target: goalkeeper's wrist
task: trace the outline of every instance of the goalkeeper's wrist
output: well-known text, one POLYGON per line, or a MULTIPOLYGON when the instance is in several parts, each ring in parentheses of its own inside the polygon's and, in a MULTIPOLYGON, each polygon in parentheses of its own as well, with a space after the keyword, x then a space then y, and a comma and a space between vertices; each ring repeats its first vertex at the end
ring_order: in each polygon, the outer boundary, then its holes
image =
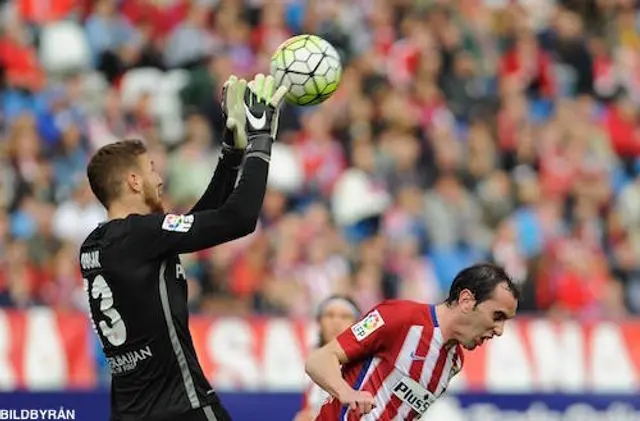
POLYGON ((239 149, 229 145, 227 143, 223 143, 222 148, 220 159, 220 164, 231 170, 235 170, 239 169, 242 165, 245 153, 244 149, 239 149))
POLYGON ((267 133, 261 133, 259 134, 249 135, 248 141, 248 145, 246 151, 246 158, 255 157, 259 157, 269 162, 271 153, 272 146, 274 139, 267 133))

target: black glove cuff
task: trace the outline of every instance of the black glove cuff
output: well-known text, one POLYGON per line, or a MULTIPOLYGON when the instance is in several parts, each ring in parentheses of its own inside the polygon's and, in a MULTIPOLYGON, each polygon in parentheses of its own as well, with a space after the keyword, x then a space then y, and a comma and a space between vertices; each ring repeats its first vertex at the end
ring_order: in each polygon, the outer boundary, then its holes
POLYGON ((248 145, 246 151, 246 157, 258 157, 268 162, 270 161, 270 158, 272 146, 274 140, 270 135, 265 133, 266 134, 260 134, 249 136, 248 141, 248 145))
POLYGON ((245 152, 243 149, 239 149, 232 147, 225 143, 223 143, 222 148, 220 159, 220 164, 224 165, 227 169, 236 170, 240 168, 242 164, 244 158, 245 152))

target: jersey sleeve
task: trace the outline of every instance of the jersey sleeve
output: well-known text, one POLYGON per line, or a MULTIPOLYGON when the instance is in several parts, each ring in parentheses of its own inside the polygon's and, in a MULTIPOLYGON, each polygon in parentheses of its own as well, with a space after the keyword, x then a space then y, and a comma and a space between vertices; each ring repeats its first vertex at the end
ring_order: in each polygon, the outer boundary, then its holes
POLYGON ((402 334, 403 329, 410 321, 412 317, 412 310, 404 305, 402 301, 386 301, 377 306, 373 309, 359 321, 346 330, 337 337, 338 342, 344 351, 349 361, 354 361, 362 359, 384 350, 393 343, 398 334, 402 334))
POLYGON ((214 246, 233 239, 237 237, 231 221, 224 223, 224 219, 214 211, 202 211, 189 214, 165 214, 137 215, 130 217, 128 226, 129 232, 125 241, 127 252, 140 257, 145 260, 166 256, 193 252, 199 250, 214 246))
POLYGON ((232 149, 223 149, 223 151, 208 187, 195 205, 188 213, 192 213, 209 209, 217 209, 228 199, 235 186, 244 154, 244 150, 232 149))
POLYGON ((247 235, 255 229, 264 198, 268 173, 268 163, 262 159, 250 158, 246 162, 243 174, 237 186, 228 199, 219 208, 203 210, 181 215, 173 214, 132 215, 127 218, 127 234, 124 241, 126 252, 138 256, 142 259, 153 259, 173 255, 192 252, 215 246, 247 235))

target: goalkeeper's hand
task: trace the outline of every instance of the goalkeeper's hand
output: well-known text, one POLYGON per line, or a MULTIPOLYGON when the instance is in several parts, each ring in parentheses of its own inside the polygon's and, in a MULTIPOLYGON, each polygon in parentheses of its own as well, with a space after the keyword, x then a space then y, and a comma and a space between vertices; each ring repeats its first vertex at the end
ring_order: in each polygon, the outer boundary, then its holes
POLYGON ((244 151, 247 145, 246 118, 244 103, 245 92, 247 85, 246 79, 238 79, 235 75, 231 75, 223 85, 222 94, 222 110, 224 123, 225 125, 222 138, 223 147, 227 152, 231 152, 235 150, 244 151))
POLYGON ((253 80, 248 83, 244 96, 244 105, 246 116, 246 127, 248 139, 250 144, 260 137, 269 137, 271 141, 275 140, 277 134, 279 114, 280 107, 285 96, 288 91, 287 87, 281 86, 276 89, 274 77, 257 74, 253 80))

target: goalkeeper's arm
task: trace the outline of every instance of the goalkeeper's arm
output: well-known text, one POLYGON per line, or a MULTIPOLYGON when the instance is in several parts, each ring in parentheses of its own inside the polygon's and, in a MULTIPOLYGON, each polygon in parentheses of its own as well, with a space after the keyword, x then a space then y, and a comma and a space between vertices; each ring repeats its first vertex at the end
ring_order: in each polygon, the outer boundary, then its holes
POLYGON ((244 106, 244 95, 246 87, 246 81, 233 75, 225 83, 222 90, 222 102, 221 107, 225 126, 222 137, 222 152, 213 176, 205 192, 190 212, 195 212, 208 209, 216 209, 225 203, 235 186, 247 144, 247 135, 245 127, 246 116, 244 106))

